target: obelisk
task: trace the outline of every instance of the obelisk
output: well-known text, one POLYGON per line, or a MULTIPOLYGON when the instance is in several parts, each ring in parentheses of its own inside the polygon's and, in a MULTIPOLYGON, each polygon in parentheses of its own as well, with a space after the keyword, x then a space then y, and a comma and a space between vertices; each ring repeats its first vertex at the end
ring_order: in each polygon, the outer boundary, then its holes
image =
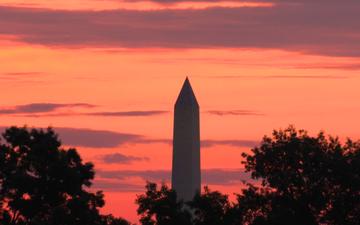
POLYGON ((174 107, 174 119, 173 142, 172 180, 172 188, 177 192, 178 200, 191 201, 195 194, 200 191, 201 185, 200 150, 200 139, 199 116, 199 106, 191 86, 188 78, 186 78, 174 107))

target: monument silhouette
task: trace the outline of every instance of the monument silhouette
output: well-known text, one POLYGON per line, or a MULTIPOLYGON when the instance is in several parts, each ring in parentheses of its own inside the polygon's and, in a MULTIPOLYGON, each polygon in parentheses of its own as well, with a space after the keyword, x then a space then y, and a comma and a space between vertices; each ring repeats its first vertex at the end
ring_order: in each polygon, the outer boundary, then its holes
POLYGON ((199 116, 199 105, 191 86, 188 78, 187 77, 183 85, 174 107, 174 119, 173 142, 172 180, 172 187, 177 193, 178 199, 181 199, 185 201, 191 200, 197 192, 200 192, 201 184, 200 152, 200 139, 199 116))

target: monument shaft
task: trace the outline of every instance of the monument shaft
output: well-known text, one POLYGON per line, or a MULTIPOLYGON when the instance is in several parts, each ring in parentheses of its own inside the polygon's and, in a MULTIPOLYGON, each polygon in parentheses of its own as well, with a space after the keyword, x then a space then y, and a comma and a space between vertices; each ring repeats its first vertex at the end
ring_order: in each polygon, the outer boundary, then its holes
POLYGON ((188 79, 186 79, 175 105, 174 114, 173 152, 172 177, 172 188, 178 193, 178 198, 186 201, 191 200, 197 192, 200 192, 201 184, 200 151, 200 139, 199 116, 199 106, 188 79))

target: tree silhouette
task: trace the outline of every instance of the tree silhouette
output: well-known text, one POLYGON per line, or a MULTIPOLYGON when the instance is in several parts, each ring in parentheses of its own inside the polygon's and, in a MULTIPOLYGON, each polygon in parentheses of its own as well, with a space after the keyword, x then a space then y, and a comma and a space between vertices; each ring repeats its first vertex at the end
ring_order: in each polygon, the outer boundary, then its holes
POLYGON ((84 224, 89 225, 118 224, 116 218, 108 216, 103 216, 99 214, 99 208, 104 205, 103 195, 101 191, 93 193, 86 190, 91 186, 94 175, 94 171, 92 163, 84 163, 75 149, 71 148, 66 150, 61 147, 61 143, 52 129, 42 130, 12 127, 5 131, 3 135, 3 139, 0 143, 0 216, 1 224, 24 225, 73 225, 84 224))
POLYGON ((196 195, 192 201, 184 203, 176 201, 176 192, 163 185, 158 191, 156 184, 148 183, 146 194, 139 196, 137 200, 139 206, 138 213, 142 216, 141 221, 143 225, 182 224, 207 225, 323 225, 360 225, 360 142, 355 142, 348 140, 345 144, 341 144, 338 138, 328 137, 321 133, 314 137, 310 136, 303 130, 297 130, 291 126, 284 130, 274 131, 271 137, 264 137, 259 147, 253 148, 249 154, 243 153, 245 170, 251 174, 254 184, 249 183, 237 196, 236 203, 229 203, 228 196, 217 192, 212 192, 206 187, 203 193, 196 195))
POLYGON ((153 183, 147 183, 146 188, 146 193, 141 195, 137 196, 136 203, 138 204, 138 208, 137 213, 141 216, 140 221, 143 225, 191 225, 191 214, 182 201, 177 201, 176 191, 169 189, 164 183, 158 190, 157 184, 153 183))
POLYGON ((264 137, 260 147, 252 148, 252 154, 243 154, 246 160, 244 164, 247 171, 251 172, 252 178, 262 180, 262 185, 267 191, 262 190, 263 203, 256 207, 258 211, 265 212, 264 217, 268 224, 297 224, 301 225, 324 224, 351 225, 360 223, 360 143, 349 140, 343 145, 339 142, 338 138, 327 137, 322 133, 315 137, 309 136, 305 130, 298 131, 292 126, 284 130, 274 131, 272 137, 264 137))
POLYGON ((234 221, 233 225, 241 225, 245 224, 258 225, 268 225, 266 218, 270 210, 269 205, 269 198, 271 198, 271 192, 266 188, 260 188, 255 186, 251 184, 246 184, 248 187, 243 189, 241 194, 237 194, 237 201, 234 205, 232 210, 234 221))
MULTIPOLYGON (((229 203, 228 196, 216 191, 212 192, 206 187, 202 194, 197 194, 192 201, 185 203, 177 199, 176 192, 163 184, 159 189, 155 183, 147 183, 146 193, 138 196, 136 200, 142 225, 306 225, 358 225, 360 220, 360 143, 349 140, 343 145, 337 138, 327 137, 322 132, 315 137, 309 136, 306 131, 298 130, 291 126, 284 130, 274 131, 272 137, 264 137, 260 146, 253 148, 249 154, 243 153, 245 169, 258 184, 248 184, 237 197, 237 202, 229 203)), ((52 129, 42 130, 12 127, 5 131, 0 142, 0 225, 73 225, 77 224, 96 225, 129 225, 128 221, 108 215, 100 215, 99 210, 104 204, 102 192, 91 193, 89 189, 95 176, 92 163, 84 163, 75 149, 63 149, 57 136, 52 129)))
POLYGON ((104 224, 107 225, 130 225, 130 223, 126 220, 122 218, 117 218, 112 215, 105 215, 107 216, 102 216, 104 221, 104 224))
POLYGON ((221 193, 217 191, 211 191, 206 185, 202 194, 197 193, 192 201, 187 203, 190 207, 193 212, 193 225, 217 225, 221 224, 226 225, 230 225, 235 223, 237 215, 234 214, 233 206, 229 201, 228 196, 221 193))

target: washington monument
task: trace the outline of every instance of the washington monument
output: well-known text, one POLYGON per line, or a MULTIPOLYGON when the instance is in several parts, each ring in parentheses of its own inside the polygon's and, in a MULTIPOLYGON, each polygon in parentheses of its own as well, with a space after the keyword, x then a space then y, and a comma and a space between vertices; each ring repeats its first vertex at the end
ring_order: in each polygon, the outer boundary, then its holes
POLYGON ((173 147, 172 176, 172 188, 177 192, 178 198, 186 201, 191 200, 197 192, 200 192, 201 185, 200 152, 200 141, 199 118, 199 106, 189 81, 187 77, 186 79, 175 104, 174 113, 173 147))

